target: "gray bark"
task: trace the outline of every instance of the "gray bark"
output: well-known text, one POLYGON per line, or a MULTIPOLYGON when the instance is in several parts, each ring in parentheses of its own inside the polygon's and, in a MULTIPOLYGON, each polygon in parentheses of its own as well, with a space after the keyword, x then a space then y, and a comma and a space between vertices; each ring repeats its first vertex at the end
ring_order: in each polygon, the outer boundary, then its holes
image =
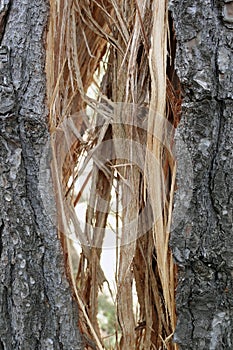
MULTIPOLYGON (((47 0, 0 0, 0 38, 1 42, 0 55, 0 235, 0 350, 6 350, 65 349, 82 349, 81 338, 78 328, 78 312, 76 303, 72 297, 65 271, 62 252, 55 228, 48 218, 43 206, 38 185, 40 159, 49 136, 47 122, 47 114, 45 99, 46 86, 44 69, 45 63, 45 28, 49 11, 47 0)), ((50 192, 50 187, 44 190, 50 192)))
MULTIPOLYGON (((184 90, 183 112, 181 122, 178 129, 178 134, 185 142, 193 161, 193 197, 181 223, 172 231, 171 244, 179 270, 179 275, 177 291, 177 303, 178 321, 174 341, 180 344, 180 349, 205 350, 233 349, 233 242, 232 238, 233 184, 232 170, 233 166, 233 117, 233 61, 232 57, 233 43, 233 1, 190 0, 184 1, 177 0, 169 2, 175 25, 177 40, 176 69, 184 90)), ((178 185, 182 175, 178 173, 178 185)))

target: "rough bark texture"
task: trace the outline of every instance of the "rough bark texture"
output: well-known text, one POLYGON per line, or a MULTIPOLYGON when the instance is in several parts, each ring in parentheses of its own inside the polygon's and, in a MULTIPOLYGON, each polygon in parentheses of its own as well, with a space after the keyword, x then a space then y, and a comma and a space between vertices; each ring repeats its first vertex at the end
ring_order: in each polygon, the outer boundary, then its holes
POLYGON ((198 0, 186 1, 175 0, 170 2, 177 38, 177 45, 176 68, 184 90, 183 115, 178 131, 179 135, 185 142, 192 157, 194 174, 193 185, 193 198, 181 224, 175 228, 172 234, 171 243, 175 258, 179 266, 179 278, 177 292, 177 301, 178 321, 174 340, 180 344, 180 349, 207 350, 233 349, 233 279, 232 275, 233 261, 232 219, 233 195, 233 180, 232 176, 233 158, 232 154, 233 144, 233 62, 232 58, 233 42, 233 1, 198 0))
MULTIPOLYGON (((1 44, 8 47, 0 47, 0 231, 0 349, 8 350, 63 349, 67 350, 76 349, 81 349, 81 338, 77 327, 78 319, 76 303, 72 299, 64 268, 63 258, 55 227, 51 224, 43 207, 38 186, 38 179, 40 160, 45 144, 48 140, 47 121, 45 102, 45 91, 46 87, 44 70, 45 56, 45 27, 49 10, 47 0, 18 0, 6 1, 0 0, 0 34, 1 44)), ((52 191, 46 187, 45 191, 52 191)))

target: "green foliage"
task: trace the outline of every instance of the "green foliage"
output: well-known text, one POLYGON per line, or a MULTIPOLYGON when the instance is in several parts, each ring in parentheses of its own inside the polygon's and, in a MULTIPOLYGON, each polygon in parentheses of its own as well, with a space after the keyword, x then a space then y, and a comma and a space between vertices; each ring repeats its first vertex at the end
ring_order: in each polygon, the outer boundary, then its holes
MULTIPOLYGON (((106 349, 113 349, 116 342, 116 334, 118 327, 116 317, 116 312, 114 302, 104 293, 99 296, 98 301, 99 312, 98 313, 98 318, 101 330, 102 335, 106 349)), ((119 335, 119 331, 118 329, 118 333, 119 335)))

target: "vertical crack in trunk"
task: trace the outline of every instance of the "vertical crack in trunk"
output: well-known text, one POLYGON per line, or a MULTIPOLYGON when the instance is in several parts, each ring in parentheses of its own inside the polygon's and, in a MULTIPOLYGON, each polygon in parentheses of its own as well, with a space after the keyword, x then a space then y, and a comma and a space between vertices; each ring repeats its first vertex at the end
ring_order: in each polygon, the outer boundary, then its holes
MULTIPOLYGON (((97 8, 95 2, 90 7, 83 1, 51 2, 51 19, 48 37, 47 68, 51 132, 61 128, 65 139, 69 133, 63 128, 75 114, 87 113, 86 106, 93 109, 97 117, 95 132, 88 128, 88 142, 83 140, 84 131, 90 122, 86 114, 80 121, 81 126, 86 117, 87 123, 83 129, 76 123, 72 131, 77 130, 78 140, 72 144, 61 168, 55 164, 55 175, 62 173, 62 179, 58 183, 60 194, 59 202, 63 201, 62 191, 73 206, 71 211, 66 211, 66 203, 59 203, 62 212, 61 237, 68 269, 81 310, 80 325, 87 338, 91 338, 102 350, 102 341, 97 319, 98 305, 98 295, 105 279, 100 263, 111 198, 114 187, 113 180, 122 181, 122 199, 120 203, 126 204, 121 214, 123 226, 135 221, 134 226, 122 230, 122 241, 118 240, 117 253, 119 266, 116 270, 117 290, 117 317, 122 333, 117 345, 122 349, 144 348, 178 349, 171 341, 176 324, 175 303, 176 271, 169 245, 169 240, 175 179, 176 165, 171 152, 174 139, 174 130, 180 121, 181 111, 181 87, 174 66, 176 42, 171 16, 168 17, 167 1, 151 2, 138 1, 136 8, 132 3, 114 2, 105 0, 97 8), (111 146, 113 150, 106 163, 94 163, 92 170, 87 177, 80 192, 82 192, 90 178, 92 183, 86 211, 85 228, 81 234, 88 242, 82 246, 76 279, 72 277, 74 269, 71 259, 72 243, 68 236, 69 228, 67 222, 73 220, 74 227, 78 231, 78 222, 74 217, 74 207, 79 204, 82 193, 75 194, 75 184, 80 175, 76 165, 85 151, 88 158, 95 146, 107 141, 112 141, 111 146), (96 68, 102 64, 101 60, 107 49, 108 55, 105 59, 106 68, 104 77, 99 85, 99 95, 95 101, 86 94, 91 84, 96 68), (132 289, 135 280, 140 310, 135 321, 132 289), (133 163, 132 155, 136 150, 138 158, 143 158, 141 168, 133 163), (101 199, 107 203, 101 213, 101 199), (137 153, 136 142, 143 146, 137 153), (170 41, 170 58, 166 58, 170 41), (132 202, 126 203, 131 191, 132 202), (131 150, 130 157, 126 159, 129 153, 127 147, 131 150), (130 140, 127 146, 124 140, 130 140), (147 155, 151 153, 153 160, 147 155), (152 223, 148 229, 148 222, 152 223), (169 22, 169 35, 167 26, 169 22)), ((61 156, 53 145, 57 159, 61 156)))

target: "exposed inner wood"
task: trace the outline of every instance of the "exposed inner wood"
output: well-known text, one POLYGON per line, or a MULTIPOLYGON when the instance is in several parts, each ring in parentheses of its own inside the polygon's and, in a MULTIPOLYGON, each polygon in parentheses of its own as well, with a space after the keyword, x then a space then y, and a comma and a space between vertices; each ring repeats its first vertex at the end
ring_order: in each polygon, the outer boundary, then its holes
MULTIPOLYGON (((75 207, 79 202, 82 193, 74 194, 75 183, 79 176, 76 166, 84 151, 89 155, 98 144, 110 142, 112 149, 109 160, 102 164, 94 163, 91 171, 84 182, 83 190, 90 178, 91 188, 86 214, 86 224, 83 234, 88 242, 82 246, 82 252, 75 268, 77 272, 76 277, 70 276, 80 307, 80 326, 87 337, 96 343, 98 348, 103 347, 97 316, 98 310, 98 295, 106 278, 100 264, 106 225, 110 209, 111 193, 116 178, 124 196, 118 202, 124 206, 121 216, 123 230, 116 247, 118 263, 116 270, 117 293, 116 300, 116 347, 120 349, 178 349, 172 341, 172 336, 176 325, 175 302, 176 272, 169 246, 169 238, 172 210, 172 204, 175 187, 176 164, 172 154, 174 128, 178 125, 181 114, 181 94, 179 82, 174 70, 175 46, 175 36, 172 20, 168 15, 167 2, 136 1, 136 5, 132 2, 100 1, 65 1, 51 1, 51 13, 47 55, 48 96, 50 108, 50 119, 51 133, 56 133, 58 128, 63 129, 65 138, 64 121, 77 115, 75 127, 80 136, 69 144, 69 150, 60 169, 55 163, 54 170, 63 192, 58 199, 61 203, 65 198, 75 207), (93 81, 94 75, 108 49, 107 66, 99 87, 99 98, 95 102, 87 96, 87 90, 93 81), (97 110, 96 122, 98 127, 90 132, 88 117, 82 118, 82 113, 88 105, 97 110), (134 163, 132 159, 124 159, 123 154, 128 155, 128 148, 134 149, 136 143, 142 145, 137 155, 142 160, 141 167, 134 163), (139 319, 135 320, 132 291, 134 280, 140 309, 139 319), (113 120, 104 118, 104 105, 113 108, 113 120), (86 129, 90 134, 87 142, 82 139, 86 129), (105 203, 104 212, 98 209, 104 199, 105 203), (134 223, 130 232, 125 228, 134 223), (118 140, 129 140, 127 144, 118 140), (131 233, 135 239, 128 239, 131 233), (131 202, 126 202, 131 194, 131 202), (117 107, 121 104, 121 112, 117 107), (72 175, 73 183, 69 182, 72 175)), ((71 244, 65 232, 69 220, 74 220, 72 214, 69 218, 64 205, 60 203, 60 210, 64 211, 60 234, 71 275, 74 268, 70 250, 71 244)))

